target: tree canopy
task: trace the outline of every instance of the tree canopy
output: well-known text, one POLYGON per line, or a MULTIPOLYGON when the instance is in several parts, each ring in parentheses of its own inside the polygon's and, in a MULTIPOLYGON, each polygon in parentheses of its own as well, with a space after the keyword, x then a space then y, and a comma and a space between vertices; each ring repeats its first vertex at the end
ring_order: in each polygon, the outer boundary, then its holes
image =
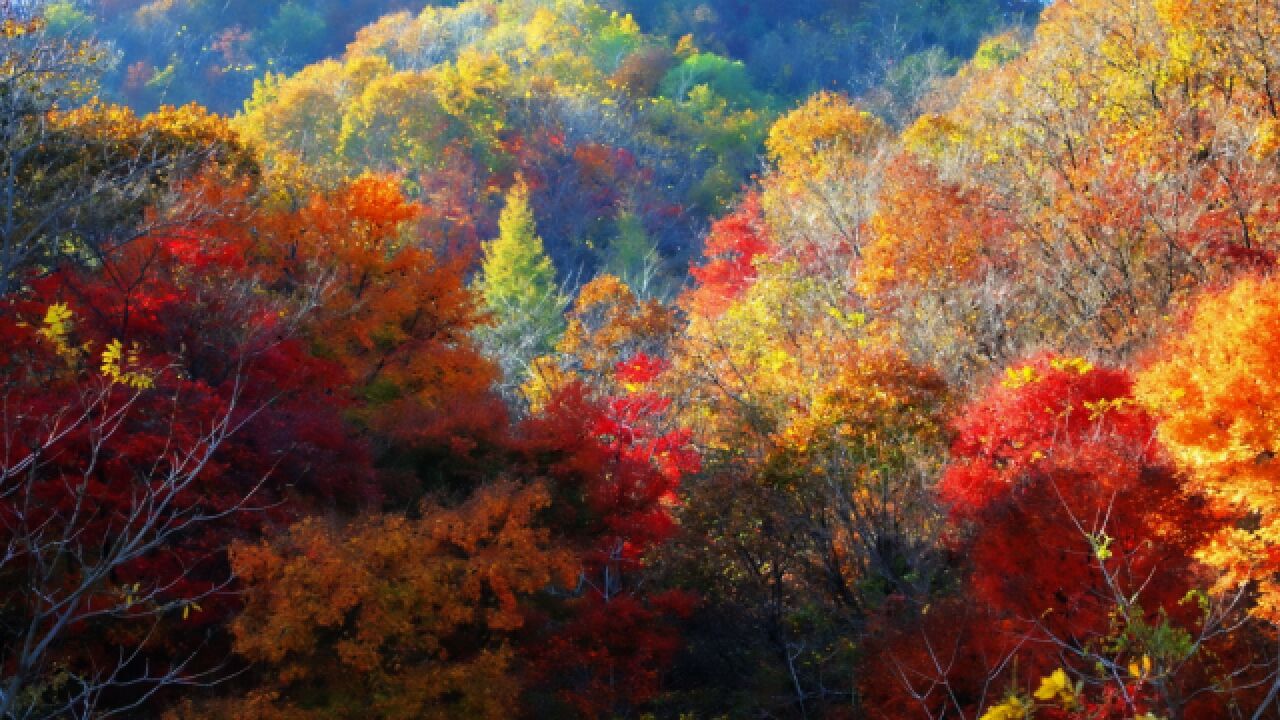
POLYGON ((467 0, 452 3, 105 0, 0 5, 0 720, 95 718, 294 720, 330 718, 1200 720, 1280 718, 1280 389, 1280 6, 1273 0, 1060 0, 1045 7, 1005 1, 467 0))

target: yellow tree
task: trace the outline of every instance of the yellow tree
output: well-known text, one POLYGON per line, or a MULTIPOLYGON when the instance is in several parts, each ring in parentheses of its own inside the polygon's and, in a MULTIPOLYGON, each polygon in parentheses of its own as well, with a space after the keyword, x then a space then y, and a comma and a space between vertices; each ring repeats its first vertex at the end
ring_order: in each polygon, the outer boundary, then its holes
POLYGON ((370 80, 346 106, 336 152, 349 167, 365 167, 393 171, 400 167, 427 168, 439 170, 444 163, 444 142, 451 129, 449 116, 444 113, 436 97, 433 76, 420 72, 388 72, 370 80))
POLYGON ((1275 459, 1280 450, 1280 301, 1280 280, 1247 278, 1222 292, 1208 294, 1200 300, 1185 330, 1162 345, 1156 361, 1139 376, 1137 396, 1160 417, 1159 436, 1195 486, 1238 515, 1243 521, 1202 551, 1203 559, 1223 572, 1224 587, 1256 581, 1259 593, 1255 614, 1270 621, 1280 621, 1280 462, 1275 459))
POLYGON ((884 123, 843 96, 820 92, 777 121, 770 130, 765 145, 775 170, 763 180, 762 205, 781 244, 793 247, 797 254, 810 254, 809 261, 825 264, 828 275, 850 270, 840 266, 857 257, 865 243, 865 227, 879 190, 882 168, 892 143, 892 133, 884 123))
POLYGON ((475 286, 490 317, 490 325, 477 329, 477 335, 484 349, 503 371, 504 387, 508 392, 522 384, 533 360, 549 351, 563 329, 563 313, 567 300, 560 292, 554 266, 544 250, 529 202, 529 189, 521 179, 508 191, 499 224, 499 237, 484 244, 481 271, 475 286))
POLYGON ((335 154, 341 136, 343 112, 353 84, 345 66, 337 61, 327 61, 308 67, 291 77, 269 73, 255 83, 254 93, 234 122, 239 133, 263 154, 268 164, 279 171, 332 184, 344 174, 335 154))

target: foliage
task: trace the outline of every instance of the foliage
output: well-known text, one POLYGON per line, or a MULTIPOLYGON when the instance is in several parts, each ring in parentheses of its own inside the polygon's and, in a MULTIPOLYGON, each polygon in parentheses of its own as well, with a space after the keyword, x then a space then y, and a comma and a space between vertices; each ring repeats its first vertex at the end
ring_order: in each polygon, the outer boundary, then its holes
MULTIPOLYGON (((1076 689, 1067 687, 1061 664, 1106 698, 1096 710, 1128 718, 1152 710, 1174 717, 1218 716, 1231 700, 1225 697, 1195 700, 1201 683, 1207 684, 1231 654, 1228 627, 1235 608, 1202 602, 1193 552, 1222 526, 1221 519, 1202 499, 1187 495, 1158 444, 1152 442, 1155 420, 1134 401, 1130 376, 1079 358, 1044 354, 1011 367, 958 414, 951 462, 939 488, 962 526, 956 541, 969 567, 963 591, 992 612, 975 632, 1001 636, 984 667, 959 667, 949 671, 917 665, 913 671, 972 689, 985 682, 1008 683, 1008 663, 1015 660, 1019 670, 1058 679, 1038 688, 1036 700, 1068 697, 1063 709, 1074 710, 1076 689), (1139 674, 1127 670, 1136 662, 1144 668, 1139 674)), ((1032 704, 1017 696, 988 708, 985 717, 1027 717, 1032 704)), ((956 696, 930 692, 921 706, 962 710, 966 705, 956 696)), ((982 697, 968 699, 980 708, 982 697)))
POLYGON ((232 625, 237 651, 267 667, 267 682, 241 701, 217 708, 206 717, 301 718, 367 717, 370 712, 386 718, 458 717, 504 718, 517 700, 520 689, 512 674, 511 639, 524 623, 521 603, 553 582, 566 583, 572 569, 565 551, 557 549, 536 518, 551 500, 544 487, 497 484, 480 490, 459 508, 424 507, 416 520, 400 516, 369 516, 338 530, 317 519, 304 520, 270 543, 234 547, 232 565, 247 587, 246 608, 232 625))
MULTIPOLYGON (((947 389, 936 372, 914 363, 870 322, 845 270, 854 264, 855 247, 837 239, 795 231, 786 223, 785 188, 768 182, 763 200, 752 197, 714 227, 705 250, 707 261, 692 271, 697 283, 682 299, 688 322, 673 348, 673 370, 667 378, 683 419, 706 449, 704 480, 689 489, 682 517, 687 532, 671 555, 669 571, 708 593, 717 609, 699 627, 698 645, 721 648, 738 662, 739 673, 718 667, 715 653, 686 657, 682 673, 723 675, 710 708, 768 706, 789 714, 833 711, 857 691, 849 685, 856 655, 849 640, 886 597, 928 593, 940 564, 932 544, 940 523, 928 487, 945 444, 942 431, 947 389)), ((826 139, 788 141, 787 150, 777 134, 779 155, 803 168, 818 155, 853 166, 863 160, 828 147, 826 139)), ((833 109, 859 119, 865 116, 831 96, 797 112, 792 121, 798 126, 833 109)), ((791 174, 803 188, 804 169, 791 174)), ((840 188, 832 174, 826 187, 840 188)), ((837 143, 849 137, 832 131, 837 143)))
POLYGON ((294 0, 271 0, 267 2, 232 1, 219 4, 192 2, 150 2, 146 0, 111 0, 103 3, 54 3, 60 27, 74 17, 76 32, 91 32, 118 49, 119 59, 105 81, 108 91, 142 111, 166 102, 196 102, 224 113, 235 111, 252 90, 254 81, 266 73, 292 70, 332 54, 339 53, 359 28, 385 14, 406 8, 406 4, 397 0, 360 0, 356 2, 298 2, 294 0))
POLYGON ((690 273, 697 284, 686 297, 690 310, 700 315, 713 316, 718 314, 741 295, 757 276, 755 264, 758 257, 767 255, 771 249, 770 240, 763 228, 758 195, 748 195, 733 213, 719 220, 713 225, 704 242, 703 253, 707 260, 703 265, 691 268, 690 273))
POLYGON ((1277 717, 1280 704, 1274 475, 1280 185, 1280 14, 1273 0, 1076 0, 1069 2, 819 0, 792 4, 723 0, 463 0, 406 11, 399 1, 104 1, 0 4, 0 388, 0 717, 318 718, 322 717, 1199 719, 1277 717), (201 97, 224 111, 251 96, 236 118, 165 100, 201 97))
POLYGON ((518 184, 508 192, 499 223, 499 237, 484 244, 480 273, 476 281, 476 292, 483 300, 490 324, 477 330, 477 336, 489 357, 496 358, 502 371, 506 388, 517 387, 524 382, 533 359, 549 351, 563 330, 563 313, 567 302, 558 289, 555 269, 543 250, 542 240, 537 236, 526 185, 518 184))
MULTIPOLYGON (((9 294, 28 271, 46 271, 65 263, 90 264, 115 247, 158 229, 155 216, 147 217, 145 208, 162 200, 178 183, 215 164, 229 173, 253 175, 257 164, 223 120, 196 106, 166 107, 141 119, 127 108, 101 102, 93 95, 104 52, 95 44, 56 35, 44 19, 24 20, 5 18, 0 36, 0 158, 6 190, 0 209, 0 294, 9 294)), ((173 220, 188 224, 198 218, 188 217, 173 220)))
POLYGON ((1013 35, 994 39, 934 100, 936 112, 921 117, 905 135, 907 149, 928 173, 908 178, 911 197, 930 198, 938 239, 891 258, 902 231, 887 214, 882 245, 889 252, 874 259, 876 277, 896 277, 892 298, 904 320, 943 311, 961 330, 919 340, 923 352, 959 353, 975 366, 999 365, 1044 344, 1083 350, 1095 347, 1116 359, 1128 359, 1156 338, 1165 320, 1197 290, 1272 262, 1274 164, 1259 158, 1256 142, 1270 122, 1269 92, 1255 72, 1265 72, 1274 51, 1229 38, 1255 37, 1266 12, 1249 3, 1218 3, 1191 31, 1186 11, 1175 3, 1093 1, 1051 6, 1030 43, 1013 35), (927 275, 906 282, 912 258, 938 258, 962 264, 945 284, 927 275), (956 233, 991 237, 976 255, 956 233), (962 257, 946 257, 954 240, 959 240, 962 257), (1229 80, 1219 74, 1224 64, 1236 69, 1229 80))
MULTIPOLYGON (((192 680, 213 672, 198 633, 182 634, 183 626, 216 630, 237 608, 224 548, 234 538, 260 536, 276 524, 312 508, 365 502, 374 493, 366 450, 342 425, 344 374, 331 362, 309 356, 297 334, 296 310, 265 293, 247 272, 244 238, 214 234, 203 225, 137 239, 92 271, 72 268, 26 282, 31 294, 6 296, 3 334, 14 351, 5 362, 3 500, 4 654, 3 713, 26 717, 58 716, 67 712, 93 713, 104 694, 132 688, 120 708, 136 709, 193 663, 192 680), (326 466, 323 476, 307 472, 311 462, 326 466)), ((207 192, 198 201, 217 204, 207 192)))
POLYGON ((1271 459, 1276 442, 1274 417, 1279 399, 1270 378, 1276 366, 1277 284, 1273 279, 1244 278, 1226 290, 1201 297, 1185 328, 1162 346, 1157 361, 1140 375, 1138 397, 1160 417, 1159 435, 1178 464, 1190 474, 1193 486, 1210 495, 1241 520, 1202 548, 1199 556, 1222 572, 1220 582, 1227 586, 1255 581, 1260 596, 1252 612, 1268 620, 1274 619, 1277 605, 1273 548, 1277 540, 1275 481, 1271 459))
POLYGON ((542 414, 527 421, 522 429, 527 455, 551 459, 541 462, 559 500, 551 519, 579 554, 580 572, 575 589, 544 625, 538 643, 530 648, 540 692, 534 699, 561 713, 569 709, 584 717, 606 717, 624 713, 654 698, 662 687, 662 676, 679 647, 678 620, 689 614, 694 597, 677 589, 649 591, 647 555, 669 541, 676 529, 672 512, 683 476, 698 471, 701 458, 691 446, 688 430, 664 428, 660 422, 670 403, 648 387, 663 364, 639 354, 616 369, 625 390, 614 396, 594 397, 581 382, 564 386, 551 397, 542 414))
POLYGON ((305 327, 313 354, 334 360, 345 368, 363 405, 357 412, 363 422, 381 435, 403 440, 414 438, 429 415, 442 410, 457 397, 479 402, 493 379, 493 371, 468 334, 479 324, 482 311, 463 283, 469 258, 430 248, 432 240, 417 222, 423 218, 424 208, 404 197, 393 178, 364 175, 329 193, 317 193, 299 210, 264 213, 254 224, 280 291, 287 291, 300 306, 314 305, 305 327))
POLYGON ((941 4, 924 2, 850 2, 846 0, 816 0, 804 4, 735 3, 730 0, 641 0, 627 4, 643 23, 652 24, 674 37, 690 34, 707 47, 745 62, 746 69, 759 85, 790 96, 803 96, 826 88, 861 94, 880 84, 886 75, 912 55, 933 49, 957 57, 971 56, 984 34, 1007 24, 1033 21, 1041 8, 1039 3, 971 0, 941 4))
POLYGON ((665 39, 643 33, 629 15, 606 11, 591 0, 544 3, 527 0, 475 0, 452 7, 427 7, 419 15, 396 14, 363 29, 343 59, 312 64, 293 74, 270 72, 259 81, 236 125, 263 150, 276 175, 328 184, 371 170, 401 173, 413 195, 461 195, 483 234, 493 235, 503 198, 523 179, 540 234, 556 267, 567 276, 589 275, 610 260, 610 241, 642 229, 662 266, 659 275, 680 274, 664 261, 684 261, 690 227, 697 228, 735 194, 754 166, 769 114, 770 100, 748 86, 738 64, 707 53, 687 60, 682 87, 672 89, 662 78, 680 71, 665 39))

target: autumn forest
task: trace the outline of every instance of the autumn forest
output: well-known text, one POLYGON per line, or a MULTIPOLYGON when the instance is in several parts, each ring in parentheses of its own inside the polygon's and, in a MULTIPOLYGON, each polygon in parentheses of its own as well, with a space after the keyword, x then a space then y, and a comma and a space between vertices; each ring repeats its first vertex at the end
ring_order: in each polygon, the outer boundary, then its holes
POLYGON ((1280 0, 0 0, 0 720, 127 718, 166 720, 721 720, 1280 720, 1280 0))

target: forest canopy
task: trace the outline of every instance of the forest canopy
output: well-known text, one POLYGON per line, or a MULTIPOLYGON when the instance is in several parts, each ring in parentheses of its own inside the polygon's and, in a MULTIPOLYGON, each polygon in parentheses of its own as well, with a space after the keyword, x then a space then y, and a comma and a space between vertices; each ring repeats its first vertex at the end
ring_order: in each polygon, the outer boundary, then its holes
POLYGON ((107 718, 278 720, 361 718, 972 718, 976 720, 1280 720, 1280 391, 1280 4, 1274 0, 849 1, 467 0, 458 3, 89 0, 0 4, 0 645, 0 720, 107 718))

